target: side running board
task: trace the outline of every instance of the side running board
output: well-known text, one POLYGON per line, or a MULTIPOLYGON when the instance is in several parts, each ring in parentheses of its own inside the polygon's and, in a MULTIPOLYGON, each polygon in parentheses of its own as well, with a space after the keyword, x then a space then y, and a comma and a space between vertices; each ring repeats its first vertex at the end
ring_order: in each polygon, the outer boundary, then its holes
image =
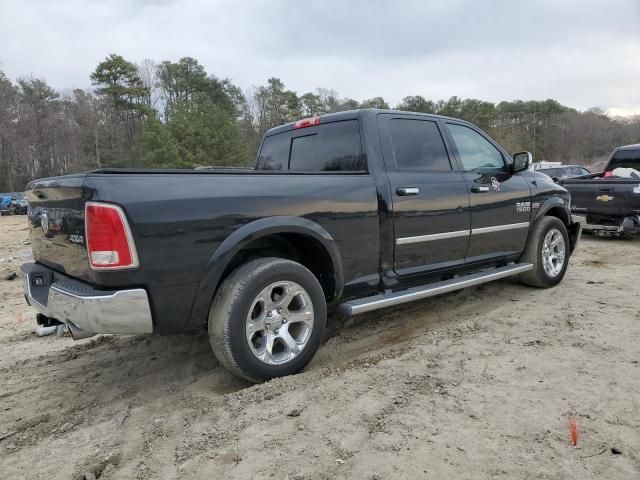
POLYGON ((478 272, 422 286, 385 294, 381 294, 345 302, 340 305, 341 312, 350 316, 367 312, 378 309, 401 304, 434 296, 485 283, 532 270, 534 265, 528 263, 520 263, 478 272))

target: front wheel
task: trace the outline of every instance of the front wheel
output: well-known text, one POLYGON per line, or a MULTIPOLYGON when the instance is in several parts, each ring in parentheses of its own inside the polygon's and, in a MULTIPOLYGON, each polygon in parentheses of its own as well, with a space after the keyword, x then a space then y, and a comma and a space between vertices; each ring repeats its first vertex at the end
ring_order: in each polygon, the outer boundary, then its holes
POLYGON ((566 227, 562 221, 555 217, 542 217, 536 223, 531 234, 521 261, 533 264, 533 270, 520 275, 521 281, 527 285, 544 288, 553 287, 562 281, 567 269, 570 253, 570 245, 568 233, 566 227))
POLYGON ((222 365, 237 375, 251 382, 256 383, 277 377, 296 373, 306 366, 318 349, 322 340, 326 323, 326 304, 323 291, 316 277, 305 267, 295 262, 279 258, 263 258, 248 262, 230 274, 216 294, 209 313, 209 338, 214 353, 222 365))

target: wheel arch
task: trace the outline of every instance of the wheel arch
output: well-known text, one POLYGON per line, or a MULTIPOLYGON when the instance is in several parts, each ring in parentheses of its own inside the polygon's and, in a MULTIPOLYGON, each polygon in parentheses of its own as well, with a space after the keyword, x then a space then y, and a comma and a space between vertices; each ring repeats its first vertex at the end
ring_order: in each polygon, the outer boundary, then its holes
MULTIPOLYGON (((228 274, 238 266, 237 262, 245 252, 258 250, 262 248, 275 248, 280 245, 283 258, 288 258, 298 261, 314 273, 322 285, 328 302, 341 296, 344 283, 343 276, 342 259, 335 240, 322 226, 306 218, 290 216, 274 216, 253 221, 237 229, 222 242, 210 257, 197 290, 188 324, 193 325, 205 320, 215 293, 228 274)), ((274 256, 269 254, 256 256, 274 256)))
POLYGON ((560 219, 566 227, 569 235, 570 248, 570 252, 573 253, 579 241, 581 230, 580 222, 573 222, 571 214, 566 202, 561 197, 552 197, 547 199, 541 204, 532 220, 527 240, 527 246, 531 238, 533 227, 538 220, 544 217, 551 216, 560 219))
POLYGON ((567 227, 571 222, 571 214, 563 199, 557 197, 553 197, 544 201, 540 206, 533 220, 533 224, 540 218, 544 216, 553 216, 559 218, 567 227))

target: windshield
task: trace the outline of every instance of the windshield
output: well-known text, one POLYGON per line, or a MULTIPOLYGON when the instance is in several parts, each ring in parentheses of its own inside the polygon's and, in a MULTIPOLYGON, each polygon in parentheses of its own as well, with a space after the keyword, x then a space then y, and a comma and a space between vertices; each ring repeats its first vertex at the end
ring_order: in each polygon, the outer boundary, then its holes
POLYGON ((612 171, 617 168, 632 168, 640 171, 640 149, 636 149, 632 150, 631 149, 627 150, 617 150, 611 159, 606 171, 612 171))

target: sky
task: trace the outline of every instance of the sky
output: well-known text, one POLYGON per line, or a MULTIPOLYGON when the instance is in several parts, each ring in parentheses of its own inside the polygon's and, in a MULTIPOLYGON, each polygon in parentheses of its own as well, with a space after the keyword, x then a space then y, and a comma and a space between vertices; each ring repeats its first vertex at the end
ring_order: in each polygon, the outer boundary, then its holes
POLYGON ((552 98, 581 111, 594 106, 605 108, 612 115, 640 114, 640 0, 539 0, 535 1, 497 0, 384 1, 380 0, 268 0, 0 0, 0 68, 13 80, 23 75, 44 78, 56 89, 90 88, 89 74, 108 53, 117 53, 136 63, 145 59, 174 61, 184 56, 196 57, 210 74, 231 80, 243 90, 265 83, 273 75, 301 94, 322 87, 336 90, 341 96, 360 100, 382 95, 393 107, 408 95, 419 95, 435 100, 455 96, 491 101, 552 98))

